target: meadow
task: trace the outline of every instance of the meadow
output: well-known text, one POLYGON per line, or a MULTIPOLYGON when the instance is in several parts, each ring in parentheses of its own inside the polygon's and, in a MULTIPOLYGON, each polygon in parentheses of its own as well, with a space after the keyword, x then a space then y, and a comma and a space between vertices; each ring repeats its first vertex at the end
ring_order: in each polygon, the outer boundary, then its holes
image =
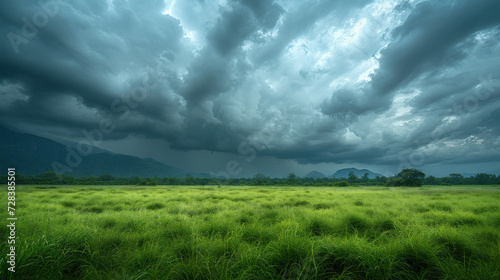
MULTIPOLYGON (((500 279, 500 188, 492 186, 400 188, 377 187, 297 187, 159 186, 151 187, 117 186, 18 186, 16 191, 17 237, 16 273, 8 273, 5 258, 8 246, 1 246, 0 279, 474 279, 500 279)), ((0 226, 0 235, 5 245, 8 227, 0 226)), ((2 203, 7 207, 6 190, 0 196, 2 203)), ((6 223, 6 210, 1 219, 6 223)))

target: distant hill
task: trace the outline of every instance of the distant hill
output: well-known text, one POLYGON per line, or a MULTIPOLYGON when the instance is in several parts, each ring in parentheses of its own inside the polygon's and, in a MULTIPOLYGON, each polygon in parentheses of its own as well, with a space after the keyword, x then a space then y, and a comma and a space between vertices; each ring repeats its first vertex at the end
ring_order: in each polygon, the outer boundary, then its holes
MULTIPOLYGON (((10 167, 15 167, 18 174, 26 175, 35 175, 53 170, 52 165, 53 162, 58 162, 62 164, 66 164, 66 158, 68 154, 67 146, 46 138, 40 137, 33 135, 15 132, 0 126, 0 169, 5 170, 10 167)), ((102 149, 94 149, 94 153, 82 157, 81 163, 78 166, 74 167, 72 172, 68 174, 78 177, 85 176, 98 176, 104 174, 108 174, 119 177, 132 177, 136 176, 141 177, 182 177, 186 176, 187 172, 164 164, 152 159, 142 159, 137 157, 120 154, 116 154, 102 149)), ((74 148, 77 144, 68 142, 68 146, 74 148)))
POLYGON ((384 175, 377 173, 373 172, 367 169, 361 169, 361 170, 354 168, 344 168, 346 169, 341 169, 335 172, 330 178, 348 178, 350 172, 353 172, 356 176, 361 178, 365 173, 366 173, 370 174, 367 176, 371 179, 376 178, 376 176, 378 176, 382 177, 384 175))
POLYGON ((318 171, 312 171, 308 173, 303 177, 308 178, 306 177, 311 177, 315 179, 318 178, 324 178, 327 176, 322 173, 318 171))

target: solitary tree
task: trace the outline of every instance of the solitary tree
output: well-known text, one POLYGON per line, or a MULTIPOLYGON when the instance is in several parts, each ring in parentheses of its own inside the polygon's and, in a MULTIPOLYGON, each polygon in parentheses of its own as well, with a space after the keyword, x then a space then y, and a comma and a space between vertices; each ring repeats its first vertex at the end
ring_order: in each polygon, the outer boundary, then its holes
POLYGON ((366 172, 362 177, 362 178, 364 182, 368 182, 369 178, 369 173, 366 172))
POLYGON ((297 185, 297 176, 293 173, 289 173, 288 180, 289 184, 295 185, 296 183, 297 185))
POLYGON ((352 172, 349 172, 348 178, 348 182, 352 184, 353 183, 355 183, 358 178, 357 175, 353 174, 355 173, 351 171, 352 172))
POLYGON ((421 171, 414 168, 408 168, 403 170, 397 174, 397 177, 402 179, 402 181, 403 185, 408 186, 422 186, 423 181, 425 177, 425 174, 421 171))

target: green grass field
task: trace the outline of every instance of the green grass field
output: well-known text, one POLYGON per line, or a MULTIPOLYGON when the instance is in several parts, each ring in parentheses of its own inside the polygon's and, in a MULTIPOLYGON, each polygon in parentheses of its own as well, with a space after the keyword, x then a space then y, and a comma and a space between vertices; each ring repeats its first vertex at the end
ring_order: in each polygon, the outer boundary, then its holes
MULTIPOLYGON (((17 236, 16 273, 8 273, 6 261, 7 246, 1 246, 0 279, 474 279, 500 279, 500 187, 439 187, 405 188, 356 187, 342 188, 267 187, 180 187, 160 186, 143 188, 127 186, 100 187, 92 186, 54 186, 48 187, 18 186, 16 190, 17 236)), ((6 189, 0 196, 4 209, 3 220, 6 225, 6 189)), ((7 227, 0 226, 1 241, 6 244, 7 227)))

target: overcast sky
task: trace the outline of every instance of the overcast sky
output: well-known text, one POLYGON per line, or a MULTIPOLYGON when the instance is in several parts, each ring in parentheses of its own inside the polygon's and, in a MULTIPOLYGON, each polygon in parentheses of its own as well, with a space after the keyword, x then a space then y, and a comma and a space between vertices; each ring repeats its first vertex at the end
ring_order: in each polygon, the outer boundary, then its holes
POLYGON ((103 133, 101 148, 142 157, 150 157, 181 168, 197 172, 230 173, 233 177, 250 176, 260 172, 273 176, 286 176, 290 171, 302 176, 314 169, 329 175, 343 167, 367 168, 390 176, 403 167, 415 167, 429 174, 445 175, 451 172, 485 171, 500 169, 500 0, 415 1, 249 0, 201 0, 129 1, 113 0, 43 1, 0 1, 0 123, 27 132, 51 138, 78 141, 86 138, 84 131, 103 133))

